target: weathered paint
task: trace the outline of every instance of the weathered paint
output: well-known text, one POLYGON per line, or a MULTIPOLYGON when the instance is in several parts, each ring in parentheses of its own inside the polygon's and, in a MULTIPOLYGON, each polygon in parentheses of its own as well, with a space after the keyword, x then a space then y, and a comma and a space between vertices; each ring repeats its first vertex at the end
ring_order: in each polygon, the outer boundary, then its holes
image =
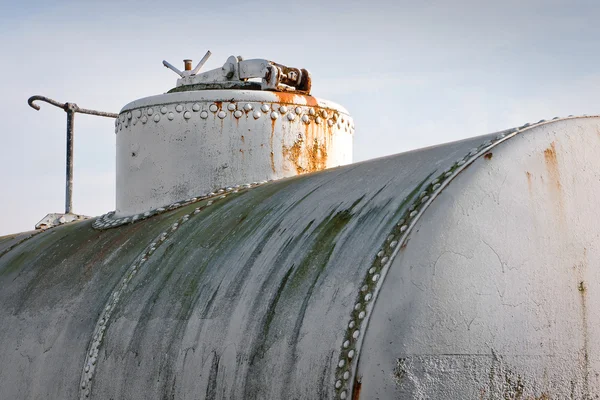
POLYGON ((600 299, 600 230, 598 226, 597 199, 600 193, 598 152, 600 148, 598 117, 555 122, 533 128, 494 148, 492 158, 483 157, 461 173, 432 204, 414 228, 408 245, 393 261, 376 302, 363 344, 357 372, 364 398, 430 399, 435 398, 518 399, 593 399, 600 394, 600 347, 596 339, 600 334, 600 315, 597 310, 600 299))
POLYGON ((194 215, 197 203, 109 231, 94 231, 88 221, 55 228, 22 242, 0 258, 0 398, 74 398, 84 393, 80 380, 95 329, 107 303, 131 267, 163 231, 172 230, 167 239, 151 253, 122 293, 106 326, 90 387, 90 397, 141 399, 184 398, 296 399, 339 398, 335 385, 343 343, 364 278, 381 248, 394 247, 390 235, 417 200, 428 205, 410 230, 410 242, 400 244, 378 296, 368 326, 361 327, 358 374, 353 364, 349 394, 362 398, 418 398, 421 392, 398 388, 398 382, 418 380, 430 398, 494 398, 499 393, 510 398, 561 398, 571 396, 560 377, 576 377, 573 399, 597 392, 598 346, 592 338, 598 337, 598 236, 590 208, 597 196, 598 144, 588 137, 598 126, 598 118, 568 120, 534 128, 495 147, 493 159, 480 158, 462 171, 457 163, 497 135, 481 137, 278 181, 228 195, 194 215), (555 140, 560 181, 565 195, 566 230, 554 218, 543 152, 555 140), (451 182, 430 204, 421 192, 447 173, 451 182), (486 392, 472 391, 474 380, 485 385, 486 392), (549 370, 547 381, 537 381, 537 375, 549 370), (533 191, 529 192, 526 171, 531 173, 533 191), (497 283, 503 299, 495 301, 497 283), (579 243, 587 242, 586 252, 581 253, 579 243), (471 313, 479 318, 461 323, 471 313), (556 359, 564 372, 557 376, 556 359), (493 352, 484 345, 493 339, 493 352), (587 172, 575 175, 585 164, 587 172))
POLYGON ((257 181, 279 179, 351 163, 352 153, 353 122, 345 109, 332 103, 318 100, 310 96, 275 92, 229 90, 208 90, 166 94, 138 100, 124 107, 116 124, 117 140, 117 161, 116 216, 127 216, 144 212, 191 196, 210 192, 217 188, 257 181))

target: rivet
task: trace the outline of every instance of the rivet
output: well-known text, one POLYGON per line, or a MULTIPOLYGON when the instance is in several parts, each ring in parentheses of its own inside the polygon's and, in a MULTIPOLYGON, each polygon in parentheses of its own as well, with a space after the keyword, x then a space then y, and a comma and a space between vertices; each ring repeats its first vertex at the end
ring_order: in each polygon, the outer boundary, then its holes
POLYGON ((132 113, 131 112, 127 112, 127 118, 130 119, 132 118, 132 113))
POLYGON ((364 285, 361 287, 361 291, 364 292, 368 290, 368 286, 367 285, 364 285))
POLYGON ((309 114, 312 116, 314 116, 316 113, 314 109, 315 108, 310 108, 309 110, 309 114))
POLYGON ((86 382, 84 381, 82 381, 81 386, 82 389, 85 389, 86 385, 86 382))
POLYGON ((229 103, 227 107, 229 111, 233 111, 236 110, 237 107, 235 103, 229 103))
POLYGON ((243 112, 239 110, 238 110, 234 112, 234 115, 236 118, 240 118, 243 114, 243 112))
POLYGON ((398 243, 397 241, 392 241, 390 244, 390 248, 394 248, 398 243))
POLYGON ((364 318, 366 315, 367 314, 363 311, 362 311, 358 314, 358 318, 360 319, 364 319, 364 318))
POLYGON ((377 253, 377 257, 381 257, 385 254, 384 253, 382 250, 377 253))
POLYGON ((152 115, 154 112, 153 107, 152 109, 151 107, 147 109, 147 115, 152 115))
POLYGON ((261 107, 262 112, 266 112, 265 113, 269 111, 269 106, 265 104, 264 103, 261 107))
POLYGON ((441 185, 440 183, 435 183, 437 184, 433 185, 432 190, 434 191, 438 189, 441 185))
POLYGON ((343 400, 347 398, 347 393, 348 392, 344 391, 342 393, 341 391, 340 398, 341 399, 343 400))
POLYGON ((372 282, 376 282, 379 278, 380 276, 379 274, 375 274, 372 279, 374 281, 372 282))
POLYGON ((344 367, 345 363, 345 361, 344 360, 340 360, 338 364, 339 369, 340 368, 344 367))
POLYGON ((348 358, 351 359, 354 357, 355 352, 354 350, 350 350, 348 353, 348 358))
POLYGON ((329 126, 333 126, 334 122, 334 121, 330 119, 329 121, 328 119, 328 124, 329 126))
POLYGON ((135 125, 137 124, 138 119, 137 118, 132 120, 132 124, 135 125))
POLYGON ((220 110, 218 114, 217 114, 220 119, 224 119, 226 116, 227 115, 226 112, 221 110, 221 112, 220 110))
POLYGON ((499 140, 505 137, 505 135, 503 134, 501 134, 497 136, 496 139, 497 140, 499 140))
MULTIPOLYGON (((382 265, 386 264, 389 259, 388 257, 384 257, 381 259, 381 263, 382 265)), ((393 241, 392 243, 394 243, 393 241)))
POLYGON ((88 371, 89 373, 90 367, 88 363, 85 367, 84 371, 87 373, 88 371))
POLYGON ((216 104, 212 104, 209 106, 209 110, 214 113, 215 112, 219 109, 218 108, 216 104))
POLYGON ((338 130, 339 129, 341 129, 341 126, 339 122, 337 125, 338 130))
POLYGON ((200 114, 200 116, 202 119, 206 119, 208 117, 208 113, 206 111, 202 111, 200 114))
POLYGON ((302 108, 300 107, 296 107, 295 109, 295 113, 299 115, 302 114, 302 108))
POLYGON ((144 125, 147 121, 147 117, 145 116, 144 115, 141 119, 141 120, 144 125))
POLYGON ((185 111, 183 115, 185 119, 190 119, 192 115, 191 116, 191 112, 187 111, 185 111))
POLYGON ((169 112, 167 116, 167 117, 169 120, 173 120, 175 116, 174 113, 170 112, 169 112))
POLYGON ((368 272, 369 274, 373 274, 376 270, 376 269, 377 268, 374 267, 370 268, 368 272))
POLYGON ((193 103, 192 110, 195 112, 199 111, 201 107, 199 103, 195 103, 194 105, 193 103))
POLYGON ((349 347, 350 343, 347 339, 343 344, 344 349, 345 348, 349 347))
POLYGON ((288 110, 286 106, 281 106, 279 109, 279 110, 281 114, 285 114, 288 110))
POLYGON ((421 203, 425 203, 428 199, 429 201, 429 196, 425 196, 421 199, 421 203))
POLYGON ((257 119, 261 117, 262 115, 260 111, 254 111, 253 115, 254 119, 257 119))
POLYGON ((273 120, 276 120, 279 116, 277 112, 273 111, 270 115, 273 120))
POLYGON ((119 118, 121 122, 125 122, 125 114, 121 114, 120 113, 119 118))
POLYGON ((290 113, 287 114, 287 118, 289 121, 293 121, 295 118, 296 117, 295 114, 294 114, 290 112, 290 113))
POLYGON ((243 109, 248 112, 252 110, 253 108, 251 104, 248 103, 244 105, 243 109))
POLYGON ((322 117, 324 118, 328 118, 328 112, 326 110, 322 110, 321 113, 322 117))
POLYGON ((447 178, 451 176, 452 174, 452 172, 447 172, 444 176, 447 178))
POLYGON ((303 115, 302 118, 301 118, 303 122, 308 124, 310 121, 310 117, 309 119, 308 115, 303 115))
POLYGON ((368 301, 372 298, 372 294, 371 293, 367 293, 364 297, 365 302, 366 301, 368 301))
POLYGON ((415 210, 416 211, 413 211, 408 215, 412 218, 417 215, 417 211, 415 210))
POLYGON ((175 110, 179 113, 181 113, 182 112, 184 108, 183 105, 179 104, 175 107, 175 110))
POLYGON ((354 321, 350 321, 350 323, 348 325, 349 329, 353 329, 355 327, 355 323, 354 321))
POLYGON ((137 110, 136 111, 136 117, 139 118, 141 117, 142 113, 143 112, 139 109, 137 110))
POLYGON ((346 371, 345 373, 344 371, 343 378, 345 380, 349 379, 350 374, 349 371, 346 371))
POLYGON ((341 380, 337 380, 335 383, 336 390, 337 389, 339 389, 342 385, 342 384, 341 380))
POLYGON ((89 389, 86 389, 85 393, 85 397, 89 397, 90 393, 89 389))
POLYGON ((359 330, 355 330, 352 335, 353 338, 356 339, 359 337, 360 333, 360 331, 359 330))
POLYGON ((162 106, 164 107, 161 107, 160 111, 162 114, 166 114, 168 110, 166 106, 162 106))
POLYGON ((159 114, 155 114, 153 118, 155 122, 159 122, 160 120, 160 116, 159 114))
POLYGON ((354 309, 357 311, 361 309, 362 308, 362 304, 361 303, 357 303, 356 305, 355 303, 354 309))
POLYGON ((315 122, 315 123, 320 124, 322 121, 320 117, 316 117, 315 122))

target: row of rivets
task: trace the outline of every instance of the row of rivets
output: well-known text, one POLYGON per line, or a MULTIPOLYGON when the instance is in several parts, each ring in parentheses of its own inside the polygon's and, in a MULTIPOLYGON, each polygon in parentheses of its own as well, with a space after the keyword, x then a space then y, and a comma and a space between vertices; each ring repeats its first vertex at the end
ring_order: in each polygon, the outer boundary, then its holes
MULTIPOLYGON (((368 269, 352 312, 350 321, 348 322, 336 372, 335 388, 340 399, 346 399, 348 395, 348 381, 350 377, 353 365, 352 364, 358 344, 357 340, 360 335, 360 325, 367 315, 369 304, 373 304, 373 300, 378 291, 381 274, 386 271, 399 248, 399 243, 404 243, 408 235, 408 228, 415 223, 419 215, 438 194, 442 189, 442 184, 456 173, 458 169, 472 162, 480 155, 488 151, 490 147, 507 137, 518 133, 523 129, 536 125, 526 124, 520 127, 498 134, 493 141, 489 140, 483 143, 479 147, 470 149, 466 156, 458 160, 450 167, 445 170, 436 178, 429 183, 425 190, 421 192, 404 213, 402 217, 395 225, 392 232, 386 239, 386 245, 378 251, 372 264, 368 269)), ((541 119, 537 124, 547 122, 541 119)))
MULTIPOLYGON (((296 116, 300 116, 300 120, 306 124, 310 124, 312 120, 317 124, 321 124, 324 117, 329 127, 336 126, 339 130, 343 129, 347 132, 353 133, 354 125, 349 118, 323 109, 318 111, 313 108, 308 108, 307 113, 303 107, 288 108, 287 106, 274 103, 270 105, 263 103, 260 107, 261 112, 258 110, 252 113, 253 118, 257 119, 261 118, 263 113, 268 113, 273 120, 285 115, 288 121, 296 121, 296 116)), ((115 121, 115 133, 130 125, 137 125, 138 121, 145 125, 150 117, 156 123, 161 122, 161 115, 166 116, 169 121, 174 121, 176 114, 169 111, 167 106, 161 106, 157 113, 153 107, 147 107, 145 116, 141 109, 138 109, 133 112, 129 111, 120 115, 115 121)), ((225 109, 232 112, 234 117, 238 119, 244 115, 244 111, 249 114, 254 108, 253 104, 247 103, 239 110, 236 103, 229 103, 225 109)), ((227 117, 227 113, 223 110, 214 102, 208 108, 209 111, 216 114, 218 118, 223 119, 227 117)), ((183 119, 188 120, 192 118, 192 112, 186 110, 184 105, 179 104, 174 107, 177 113, 183 113, 183 119)), ((194 103, 191 107, 193 112, 200 112, 200 119, 208 119, 209 113, 205 110, 201 111, 202 107, 200 103, 194 103)))
MULTIPOLYGON (((167 239, 169 235, 176 231, 181 225, 185 223, 194 215, 200 213, 203 209, 212 205, 215 200, 208 200, 204 206, 197 207, 192 214, 187 214, 183 216, 166 231, 162 232, 158 237, 147 246, 145 250, 132 264, 125 274, 123 279, 117 288, 112 293, 96 326, 90 347, 86 357, 80 385, 81 389, 80 394, 80 398, 84 399, 89 397, 92 380, 98 358, 99 349, 103 339, 107 324, 119 300, 135 275, 141 267, 156 250, 159 245, 167 239)), ((218 190, 202 197, 195 197, 182 202, 173 203, 167 207, 162 207, 154 211, 144 213, 144 216, 150 216, 162 211, 170 210, 214 196, 218 195, 218 199, 224 199, 230 193, 237 193, 240 188, 251 188, 267 182, 263 181, 241 186, 239 185, 218 190)), ((129 216, 113 222, 121 223, 125 223, 129 221, 129 216)), ((139 215, 132 216, 132 221, 139 219, 139 215)))
POLYGON ((99 230, 108 229, 146 219, 153 216, 161 213, 179 208, 183 206, 222 194, 235 193, 244 188, 251 188, 268 182, 266 181, 262 181, 260 182, 255 182, 242 185, 236 185, 231 187, 219 189, 215 192, 211 192, 204 195, 191 198, 184 201, 173 203, 165 207, 160 207, 156 209, 128 217, 113 219, 114 212, 110 212, 101 216, 93 222, 92 227, 99 230))

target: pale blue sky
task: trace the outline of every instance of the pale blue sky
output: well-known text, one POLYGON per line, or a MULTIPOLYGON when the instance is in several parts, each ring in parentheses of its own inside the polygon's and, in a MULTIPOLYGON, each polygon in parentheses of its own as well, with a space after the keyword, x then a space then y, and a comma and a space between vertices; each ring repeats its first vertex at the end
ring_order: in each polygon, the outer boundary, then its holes
MULTIPOLYGON (((600 40, 599 7, 596 1, 514 0, 492 2, 471 0, 437 1, 394 1, 245 2, 220 0, 191 2, 65 1, 54 2, 0 3, 0 80, 1 96, 0 165, 4 178, 0 188, 0 235, 29 229, 47 213, 64 211, 65 113, 44 103, 38 113, 26 105, 26 98, 38 93, 65 102, 75 102, 82 107, 115 112, 131 100, 167 91, 174 86, 176 76, 160 64, 164 58, 179 66, 183 58, 200 59, 209 48, 214 54, 204 68, 216 68, 231 54, 252 58, 268 58, 284 64, 308 68, 313 76, 313 94, 345 106, 354 117, 356 127, 354 159, 358 161, 491 132, 532 121, 573 114, 596 114, 600 109, 600 81, 598 47, 600 40)), ((114 121, 78 114, 76 118, 74 211, 95 216, 114 209, 114 121)))

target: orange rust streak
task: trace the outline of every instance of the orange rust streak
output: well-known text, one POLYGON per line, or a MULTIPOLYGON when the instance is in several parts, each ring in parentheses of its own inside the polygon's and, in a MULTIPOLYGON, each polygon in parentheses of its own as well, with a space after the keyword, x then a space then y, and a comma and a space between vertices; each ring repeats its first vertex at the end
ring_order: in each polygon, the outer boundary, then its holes
POLYGON ((331 132, 325 127, 314 124, 305 125, 305 132, 304 137, 300 137, 295 140, 293 145, 288 147, 286 146, 283 147, 283 155, 294 167, 299 175, 300 174, 324 170, 327 166, 328 155, 327 151, 331 143, 331 132))
POLYGON ((551 179, 552 179, 554 185, 559 191, 562 190, 562 185, 560 181, 560 175, 555 144, 555 142, 552 142, 550 147, 544 150, 544 155, 547 169, 551 179))
POLYGON ((276 173, 276 171, 274 159, 274 139, 275 125, 276 121, 272 119, 271 124, 272 126, 270 140, 270 156, 271 166, 273 173, 276 173))
POLYGON ((299 105, 303 105, 303 104, 314 107, 318 107, 318 103, 316 98, 312 96, 302 95, 292 93, 288 92, 279 92, 275 91, 274 93, 277 97, 281 103, 299 105))

